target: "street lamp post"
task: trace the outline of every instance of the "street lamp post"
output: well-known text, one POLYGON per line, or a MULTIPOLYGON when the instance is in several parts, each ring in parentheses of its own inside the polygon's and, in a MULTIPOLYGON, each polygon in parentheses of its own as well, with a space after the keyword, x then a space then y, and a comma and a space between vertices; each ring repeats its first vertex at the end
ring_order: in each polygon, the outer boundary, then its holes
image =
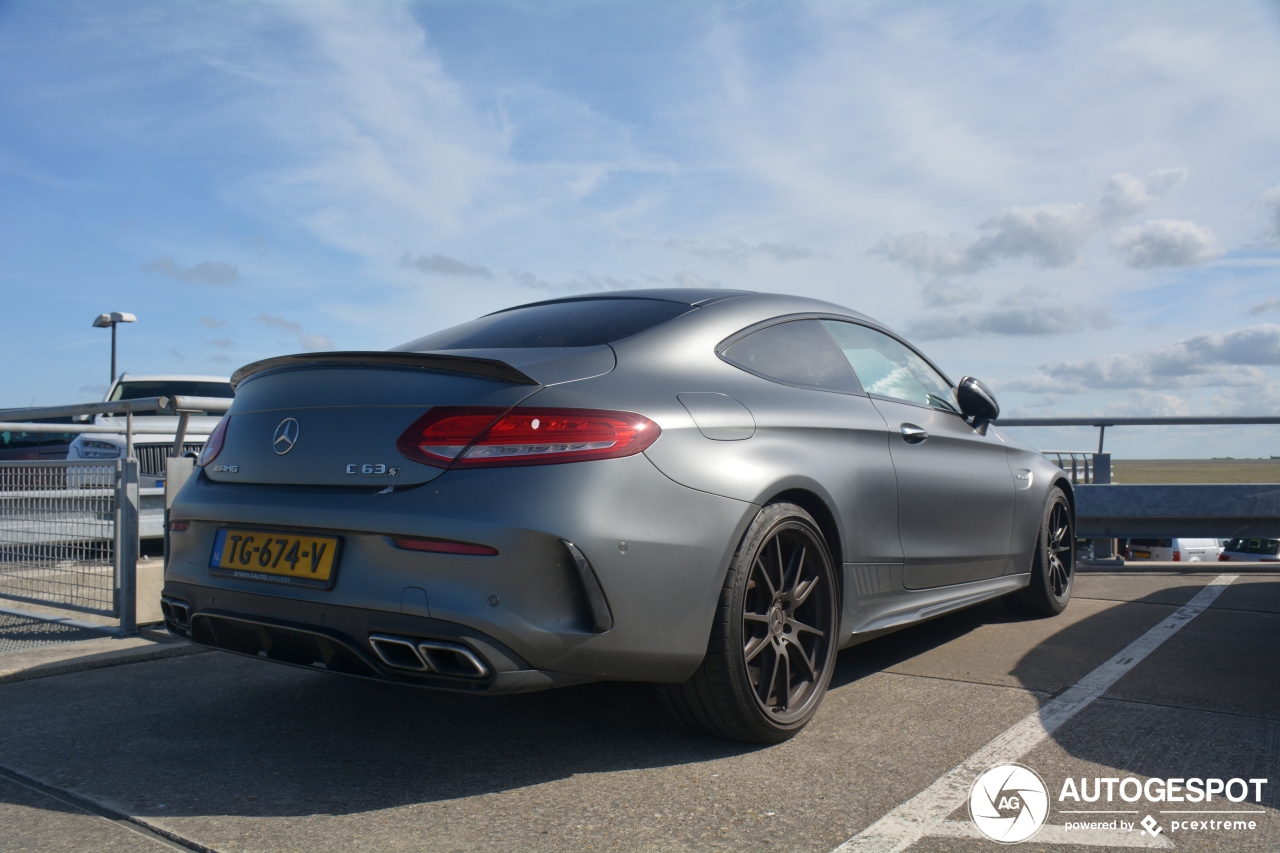
POLYGON ((116 327, 118 323, 131 323, 136 322, 136 316, 126 312, 112 312, 101 314, 95 318, 92 325, 96 328, 111 327, 111 359, 109 385, 115 381, 116 377, 116 327))

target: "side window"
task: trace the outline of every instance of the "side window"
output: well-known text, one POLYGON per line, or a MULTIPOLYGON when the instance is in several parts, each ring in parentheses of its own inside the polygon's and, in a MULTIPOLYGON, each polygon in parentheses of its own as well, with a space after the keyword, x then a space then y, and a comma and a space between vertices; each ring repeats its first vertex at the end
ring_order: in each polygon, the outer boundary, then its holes
POLYGON ((798 320, 785 322, 766 327, 747 336, 729 346, 720 354, 729 362, 752 373, 781 382, 827 390, 860 393, 857 378, 828 333, 818 320, 798 320))
POLYGON ((949 383, 914 351, 887 335, 857 324, 823 319, 824 324, 856 374, 864 389, 871 394, 959 413, 959 404, 949 383))

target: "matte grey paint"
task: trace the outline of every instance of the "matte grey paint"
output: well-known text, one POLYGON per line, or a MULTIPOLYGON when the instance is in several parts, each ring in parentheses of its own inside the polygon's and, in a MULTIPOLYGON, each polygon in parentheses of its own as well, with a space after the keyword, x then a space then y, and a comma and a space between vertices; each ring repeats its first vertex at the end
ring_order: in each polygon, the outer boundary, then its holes
POLYGON ((457 634, 484 656, 483 645, 506 648, 530 669, 518 677, 498 665, 503 690, 543 687, 585 678, 679 681, 689 677, 704 656, 716 602, 734 551, 760 506, 784 494, 813 508, 843 569, 841 645, 1025 586, 1047 492, 1063 474, 1039 453, 991 427, 975 427, 953 414, 866 396, 789 386, 746 372, 718 358, 717 347, 743 330, 784 317, 837 317, 893 332, 841 306, 796 297, 673 290, 661 294, 703 307, 606 348, 467 351, 467 356, 503 360, 542 383, 532 386, 423 370, 338 367, 260 372, 241 384, 224 448, 216 463, 237 463, 238 475, 205 470, 188 482, 173 505, 172 519, 192 521, 189 531, 173 535, 165 593, 208 608, 220 589, 254 618, 315 619, 320 608, 343 608, 347 624, 453 640, 457 634), (639 412, 659 425, 662 435, 641 455, 586 463, 446 471, 406 460, 395 450, 394 440, 412 422, 435 405, 574 407, 639 412), (328 532, 343 536, 342 560, 330 592, 210 575, 207 566, 215 530, 231 524, 328 532), (405 551, 391 545, 390 535, 437 537, 492 546, 499 556, 479 557, 405 551), (614 623, 602 632, 566 540, 589 562, 614 623), (271 434, 284 417, 297 417, 303 431, 297 447, 283 458, 271 452, 271 434), (347 476, 343 463, 387 461, 402 467, 396 482, 347 476), (917 424, 930 434, 920 445, 905 444, 900 424, 917 424))
POLYGON ((701 434, 708 439, 722 441, 732 441, 749 439, 755 434, 755 422, 749 410, 738 401, 724 394, 709 392, 686 392, 676 396, 693 419, 701 434))

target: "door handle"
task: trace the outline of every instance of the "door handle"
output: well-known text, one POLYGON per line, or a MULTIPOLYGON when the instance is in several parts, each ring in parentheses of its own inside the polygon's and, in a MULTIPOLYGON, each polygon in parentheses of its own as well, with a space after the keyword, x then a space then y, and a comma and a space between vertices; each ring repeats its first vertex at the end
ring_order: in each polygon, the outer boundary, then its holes
POLYGON ((909 444, 919 444, 925 441, 929 436, 926 430, 914 424, 905 423, 900 426, 901 433, 905 441, 909 444))

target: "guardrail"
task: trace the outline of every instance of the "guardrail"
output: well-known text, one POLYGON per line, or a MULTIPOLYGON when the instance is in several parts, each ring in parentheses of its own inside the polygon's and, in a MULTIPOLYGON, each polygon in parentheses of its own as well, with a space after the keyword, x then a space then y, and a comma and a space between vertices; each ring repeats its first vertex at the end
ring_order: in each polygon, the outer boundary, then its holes
POLYGON ((1099 429, 1098 453, 1102 453, 1106 427, 1111 426, 1158 426, 1181 425, 1280 425, 1280 416, 1134 417, 1113 417, 1094 416, 1090 417, 1030 418, 1001 418, 994 422, 997 426, 1005 427, 1091 426, 1099 429))
POLYGON ((137 460, 120 459, 107 462, 84 464, 62 461, 0 462, 0 595, 7 599, 117 617, 122 634, 136 631, 136 578, 139 537, 139 497, 137 460), (68 471, 74 466, 79 487, 68 489, 68 471))
POLYGON ((133 436, 137 434, 175 434, 173 456, 181 455, 191 416, 204 413, 221 414, 229 410, 233 400, 226 398, 175 395, 140 399, 0 410, 0 430, 46 433, 97 433, 124 434, 126 438, 126 457, 133 456, 133 436), (27 422, 31 420, 65 417, 90 417, 96 415, 118 415, 123 413, 127 419, 125 425, 99 424, 40 424, 27 422), (179 419, 176 430, 160 427, 134 426, 134 414, 176 415, 179 419))
POLYGON ((1070 462, 1076 500, 1077 536, 1093 539, 1094 562, 1111 563, 1114 559, 1114 542, 1116 538, 1190 536, 1212 538, 1258 537, 1280 538, 1280 484, 1221 484, 1123 485, 1110 484, 1110 454, 1102 452, 1106 427, 1124 426, 1280 425, 1280 416, 1129 417, 1004 418, 995 422, 1002 427, 1090 426, 1099 428, 1098 452, 1091 454, 1079 451, 1042 451, 1046 456, 1055 457, 1065 471, 1064 457, 1070 462), (1084 457, 1085 477, 1077 478, 1077 457, 1084 457), (1087 474, 1090 461, 1093 465, 1092 475, 1087 474))
POLYGON ((101 462, 74 460, 0 462, 0 598, 117 617, 120 633, 136 632, 138 615, 137 574, 140 534, 165 535, 166 489, 139 489, 139 463, 134 452, 134 435, 175 434, 169 461, 187 462, 179 470, 190 471, 190 460, 179 460, 192 415, 225 413, 232 405, 231 398, 176 396, 0 410, 0 430, 52 433, 125 434, 125 458, 101 462), (68 417, 85 420, 100 415, 124 416, 124 423, 35 423, 30 420, 68 417), (177 416, 176 428, 135 423, 137 413, 177 416))

